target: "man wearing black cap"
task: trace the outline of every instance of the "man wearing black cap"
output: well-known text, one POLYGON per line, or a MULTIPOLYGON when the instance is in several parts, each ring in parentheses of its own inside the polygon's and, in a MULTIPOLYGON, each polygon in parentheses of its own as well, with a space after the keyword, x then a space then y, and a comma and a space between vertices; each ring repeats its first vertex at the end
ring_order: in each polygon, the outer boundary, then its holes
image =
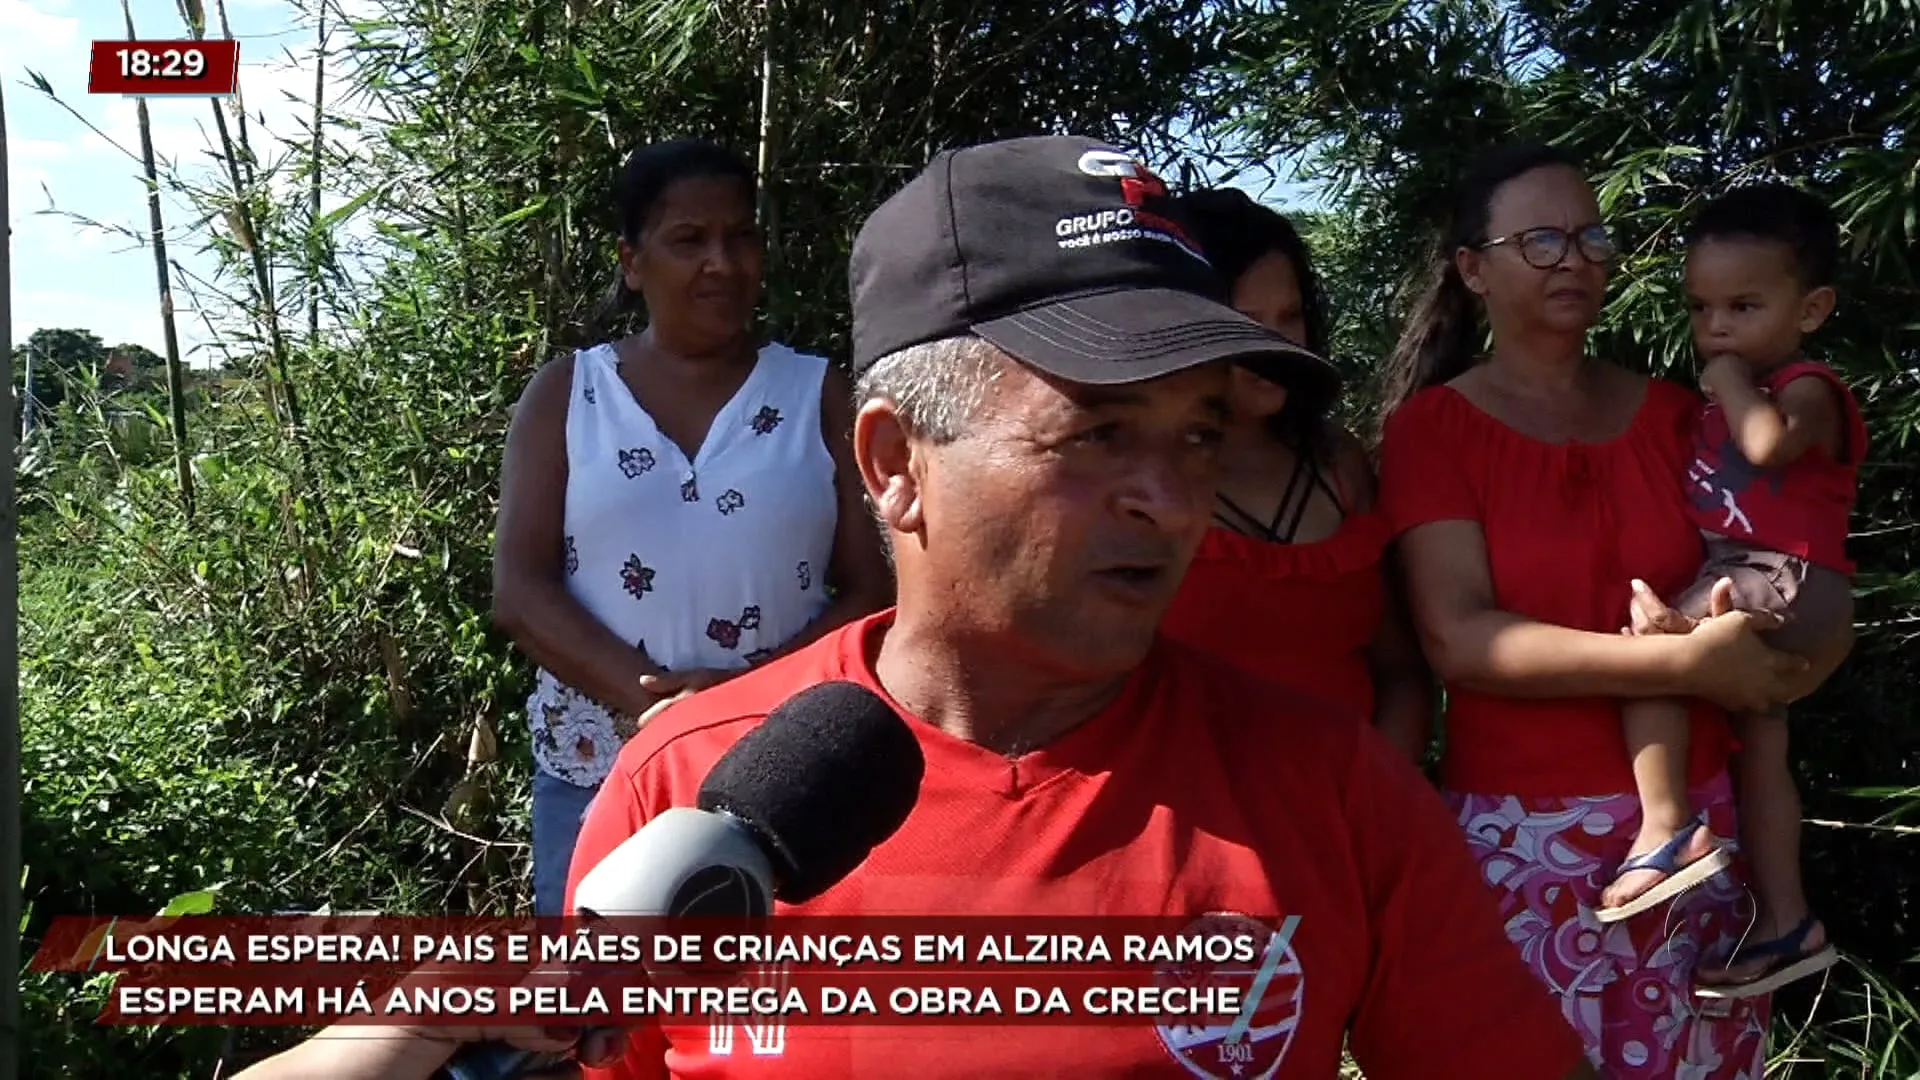
POLYGON ((1335 375, 1327 363, 1222 305, 1222 286, 1167 209, 1166 188, 1130 156, 1088 139, 1047 136, 945 152, 865 222, 851 258, 857 410, 853 450, 897 567, 898 606, 665 711, 629 743, 588 815, 573 862, 573 883, 658 812, 693 803, 700 780, 726 749, 784 699, 820 681, 851 680, 877 691, 909 719, 927 760, 920 800, 905 825, 845 881, 788 914, 1151 915, 1262 926, 1259 1006, 1235 1025, 962 1028, 793 1026, 781 1032, 673 1024, 635 1031, 623 1066, 588 1076, 1160 1076, 1333 1078, 1346 1040, 1370 1080, 1591 1077, 1575 1037, 1508 941, 1439 796, 1358 717, 1340 716, 1158 637, 1155 631, 1207 526, 1230 362, 1259 365, 1288 385, 1328 389, 1335 375))

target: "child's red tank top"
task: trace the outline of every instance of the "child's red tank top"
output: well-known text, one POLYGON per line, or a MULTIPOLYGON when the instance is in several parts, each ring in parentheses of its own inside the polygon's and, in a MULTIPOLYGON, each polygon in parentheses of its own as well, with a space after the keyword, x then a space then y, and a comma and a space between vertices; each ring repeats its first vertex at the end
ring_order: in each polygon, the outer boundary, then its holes
POLYGON ((1686 476, 1691 516, 1700 529, 1761 548, 1791 554, 1851 576, 1855 566, 1844 553, 1849 521, 1856 495, 1858 468, 1869 440, 1858 404, 1847 385, 1826 364, 1804 359, 1785 364, 1762 379, 1758 387, 1771 399, 1790 383, 1802 378, 1820 378, 1833 388, 1844 406, 1842 460, 1831 457, 1824 447, 1812 447, 1793 463, 1779 468, 1759 468, 1747 460, 1732 437, 1724 411, 1709 401, 1700 412, 1693 439, 1693 459, 1686 476))

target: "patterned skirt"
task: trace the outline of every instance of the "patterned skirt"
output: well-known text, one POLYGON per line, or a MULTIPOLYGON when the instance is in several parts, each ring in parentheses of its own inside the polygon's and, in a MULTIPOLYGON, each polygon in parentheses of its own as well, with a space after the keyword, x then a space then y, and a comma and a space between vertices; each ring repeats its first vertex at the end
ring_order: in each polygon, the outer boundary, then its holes
MULTIPOLYGON (((1702 958, 1726 955, 1747 928, 1752 911, 1741 862, 1668 905, 1604 927, 1594 917, 1601 893, 1627 852, 1639 821, 1639 803, 1633 795, 1548 799, 1446 792, 1485 881, 1496 894, 1508 934, 1535 976, 1560 997, 1565 1017, 1582 1038, 1594 1065, 1606 1080, 1762 1080, 1770 1006, 1769 998, 1717 1003, 1693 998, 1691 975, 1702 958)), ((1694 807, 1705 809, 1713 832, 1730 844, 1735 833, 1734 804, 1725 775, 1692 794, 1694 807)))

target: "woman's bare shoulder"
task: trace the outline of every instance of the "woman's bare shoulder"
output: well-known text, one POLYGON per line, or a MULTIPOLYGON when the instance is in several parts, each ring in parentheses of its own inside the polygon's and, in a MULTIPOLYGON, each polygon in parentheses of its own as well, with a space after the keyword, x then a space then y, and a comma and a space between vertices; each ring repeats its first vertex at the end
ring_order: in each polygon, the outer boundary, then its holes
POLYGON ((1376 481, 1376 467, 1372 453, 1366 443, 1354 432, 1342 425, 1330 423, 1328 463, 1339 483, 1341 490, 1346 493, 1355 505, 1348 509, 1364 509, 1371 506, 1375 495, 1376 481))
POLYGON ((509 423, 522 420, 544 426, 558 420, 563 422, 572 392, 577 353, 567 350, 555 355, 532 372, 518 399, 508 406, 509 423))

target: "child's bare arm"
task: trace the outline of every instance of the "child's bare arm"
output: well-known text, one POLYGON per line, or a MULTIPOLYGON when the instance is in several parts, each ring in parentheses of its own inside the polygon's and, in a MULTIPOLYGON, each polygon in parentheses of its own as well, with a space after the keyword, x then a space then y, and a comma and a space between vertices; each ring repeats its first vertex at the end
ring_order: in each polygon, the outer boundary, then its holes
POLYGON ((1749 463, 1764 468, 1777 468, 1793 463, 1811 447, 1820 446, 1837 458, 1842 448, 1842 409, 1833 388, 1816 375, 1793 379, 1771 400, 1753 384, 1745 368, 1736 361, 1728 359, 1710 362, 1702 377, 1702 386, 1724 410, 1732 437, 1749 463))

